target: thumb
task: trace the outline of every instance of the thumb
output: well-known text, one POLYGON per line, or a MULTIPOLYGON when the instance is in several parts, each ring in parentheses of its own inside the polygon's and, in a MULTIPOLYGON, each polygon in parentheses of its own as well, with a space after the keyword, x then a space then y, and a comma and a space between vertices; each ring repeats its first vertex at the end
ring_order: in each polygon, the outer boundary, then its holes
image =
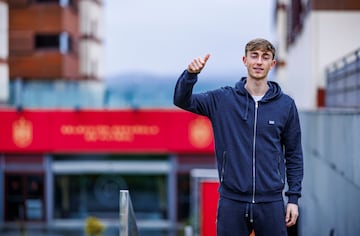
POLYGON ((290 220, 290 216, 291 218, 290 214, 291 214, 289 209, 287 207, 285 220, 287 222, 291 221, 290 220))
POLYGON ((206 54, 204 58, 203 59, 205 64, 207 62, 210 57, 210 54, 206 54))

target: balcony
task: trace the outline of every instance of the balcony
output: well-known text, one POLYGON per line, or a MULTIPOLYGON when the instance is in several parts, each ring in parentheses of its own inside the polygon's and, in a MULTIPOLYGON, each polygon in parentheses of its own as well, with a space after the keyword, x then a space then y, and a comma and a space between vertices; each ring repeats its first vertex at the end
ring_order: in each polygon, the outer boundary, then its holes
POLYGON ((64 78, 69 79, 79 79, 78 59, 75 55, 69 54, 62 54, 57 50, 48 50, 44 51, 37 51, 30 55, 14 56, 10 57, 9 61, 10 71, 10 78, 18 78, 20 77, 26 79, 26 78, 37 79, 60 79, 64 78))

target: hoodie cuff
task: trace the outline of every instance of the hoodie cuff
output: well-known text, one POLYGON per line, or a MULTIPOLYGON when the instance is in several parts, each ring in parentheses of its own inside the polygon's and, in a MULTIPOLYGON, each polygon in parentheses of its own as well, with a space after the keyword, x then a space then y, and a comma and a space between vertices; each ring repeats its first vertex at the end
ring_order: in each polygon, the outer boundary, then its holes
POLYGON ((289 195, 288 198, 288 203, 292 203, 298 205, 298 198, 300 198, 296 195, 289 195))
POLYGON ((185 71, 184 69, 183 76, 187 76, 185 77, 189 80, 196 80, 197 78, 198 73, 191 73, 186 69, 185 71))

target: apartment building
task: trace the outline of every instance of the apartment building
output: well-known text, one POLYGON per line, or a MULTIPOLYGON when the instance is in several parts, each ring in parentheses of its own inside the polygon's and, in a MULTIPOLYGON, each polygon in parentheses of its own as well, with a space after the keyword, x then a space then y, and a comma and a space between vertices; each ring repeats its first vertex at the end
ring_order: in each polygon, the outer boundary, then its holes
POLYGON ((348 54, 358 49, 360 45, 360 32, 357 28, 357 24, 360 20, 360 2, 355 0, 338 1, 316 0, 277 0, 274 15, 277 37, 276 44, 278 48, 278 65, 276 71, 276 77, 281 84, 284 90, 294 97, 299 108, 303 110, 313 110, 325 106, 326 69, 333 63, 348 54))
POLYGON ((101 65, 102 61, 102 8, 100 0, 91 1, 87 0, 78 1, 74 0, 15 0, 13 1, 8 1, 9 17, 9 57, 10 79, 15 79, 20 78, 24 80, 76 80, 93 79, 98 80, 102 78, 103 74, 101 65))

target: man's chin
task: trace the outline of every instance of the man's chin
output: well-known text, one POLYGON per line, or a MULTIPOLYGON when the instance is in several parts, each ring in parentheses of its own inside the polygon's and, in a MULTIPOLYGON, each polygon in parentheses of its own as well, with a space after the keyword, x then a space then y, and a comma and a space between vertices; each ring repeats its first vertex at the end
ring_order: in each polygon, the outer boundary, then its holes
POLYGON ((266 75, 264 75, 254 74, 256 75, 252 75, 251 77, 256 80, 262 80, 266 79, 266 75))

